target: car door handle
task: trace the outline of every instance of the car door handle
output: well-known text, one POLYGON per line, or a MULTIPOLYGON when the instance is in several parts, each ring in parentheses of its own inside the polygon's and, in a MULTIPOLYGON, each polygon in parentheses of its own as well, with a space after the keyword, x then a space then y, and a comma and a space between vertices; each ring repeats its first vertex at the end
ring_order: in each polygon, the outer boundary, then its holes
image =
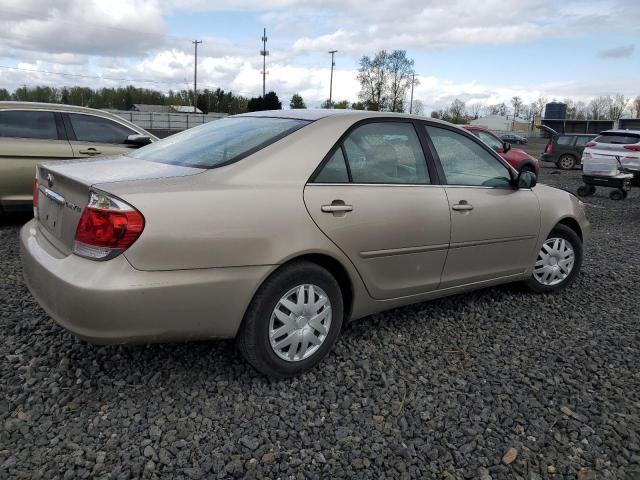
POLYGON ((473 205, 471 205, 463 201, 461 203, 453 205, 451 208, 456 211, 470 211, 474 209, 473 205))
POLYGON ((349 212, 353 210, 353 208, 351 205, 341 204, 332 204, 330 205, 322 205, 321 207, 321 211, 327 213, 345 212, 349 212))
POLYGON ((102 153, 96 149, 92 147, 91 147, 85 150, 81 150, 78 152, 82 154, 95 155, 102 153))

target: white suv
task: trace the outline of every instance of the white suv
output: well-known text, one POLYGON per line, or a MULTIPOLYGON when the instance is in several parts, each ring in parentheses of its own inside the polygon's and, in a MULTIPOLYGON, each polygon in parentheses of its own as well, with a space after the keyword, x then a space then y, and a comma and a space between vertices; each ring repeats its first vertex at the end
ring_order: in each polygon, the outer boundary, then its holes
POLYGON ((636 130, 622 130, 618 129, 605 131, 587 144, 582 156, 583 161, 588 158, 605 156, 606 157, 618 156, 624 167, 634 174, 633 184, 640 186, 640 131, 636 130))

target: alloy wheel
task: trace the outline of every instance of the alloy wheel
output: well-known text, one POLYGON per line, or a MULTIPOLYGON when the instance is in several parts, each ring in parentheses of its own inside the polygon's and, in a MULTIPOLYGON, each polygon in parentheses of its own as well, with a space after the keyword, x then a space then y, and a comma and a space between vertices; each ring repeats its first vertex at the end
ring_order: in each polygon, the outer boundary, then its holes
POLYGON ((548 238, 544 243, 538 255, 533 274, 534 278, 541 284, 547 286, 552 286, 557 285, 565 280, 571 274, 575 261, 575 255, 573 247, 570 242, 563 238, 548 238))
POLYGON ((269 339, 272 350, 279 357, 284 360, 294 362, 303 360, 314 354, 324 342, 331 326, 332 308, 328 295, 318 285, 304 284, 295 287, 284 294, 278 302, 271 315, 269 327, 269 339))

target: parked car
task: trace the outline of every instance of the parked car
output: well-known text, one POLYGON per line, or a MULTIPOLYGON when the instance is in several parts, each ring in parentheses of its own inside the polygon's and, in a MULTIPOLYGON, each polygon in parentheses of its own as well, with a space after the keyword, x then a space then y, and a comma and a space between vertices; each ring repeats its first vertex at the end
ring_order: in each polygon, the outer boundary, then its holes
POLYGON ((125 343, 236 337, 239 350, 254 367, 271 376, 291 376, 310 369, 328 354, 339 336, 343 323, 391 308, 507 282, 522 281, 534 292, 551 292, 570 285, 578 273, 589 228, 582 203, 569 192, 537 184, 531 171, 518 173, 490 147, 468 132, 445 122, 401 114, 340 110, 278 110, 232 116, 188 130, 123 156, 86 162, 45 163, 38 166, 35 217, 21 229, 22 264, 26 282, 36 299, 57 322, 80 337, 99 343, 125 343))
POLYGON ((489 130, 483 127, 472 125, 464 125, 461 127, 470 132, 482 140, 492 148, 513 167, 519 171, 533 171, 538 177, 539 173, 539 164, 538 160, 531 156, 523 150, 511 147, 509 143, 500 139, 500 138, 489 130))
POLYGON ((48 160, 61 160, 73 158, 83 158, 101 155, 120 154, 157 140, 157 138, 139 127, 117 116, 104 111, 74 106, 29 102, 0 102, 0 212, 31 207, 34 174, 37 163, 48 160))
POLYGON ((597 134, 584 134, 574 133, 560 134, 553 129, 545 125, 539 127, 551 134, 549 141, 539 160, 543 161, 555 163, 558 168, 564 170, 570 170, 580 165, 582 156, 585 146, 597 136, 597 134))
POLYGON ((631 183, 635 186, 640 186, 640 130, 624 130, 619 129, 604 131, 590 142, 586 144, 583 154, 583 159, 595 157, 604 157, 606 158, 619 157, 621 165, 630 173, 634 175, 633 179, 631 183))
POLYGON ((526 137, 512 133, 509 133, 501 135, 502 140, 513 144, 523 144, 523 145, 528 143, 528 139, 526 137))

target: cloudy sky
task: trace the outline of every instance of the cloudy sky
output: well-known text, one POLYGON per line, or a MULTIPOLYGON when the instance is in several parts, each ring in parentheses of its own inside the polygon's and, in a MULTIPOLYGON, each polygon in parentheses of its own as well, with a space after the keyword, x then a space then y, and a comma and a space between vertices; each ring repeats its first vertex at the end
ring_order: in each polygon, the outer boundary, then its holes
POLYGON ((285 102, 297 91, 312 106, 328 97, 330 58, 326 51, 337 49, 333 99, 356 100, 359 88, 356 78, 358 59, 379 49, 406 49, 415 66, 421 83, 414 96, 424 102, 426 112, 460 98, 470 103, 499 103, 519 94, 528 103, 538 97, 582 99, 619 92, 634 97, 640 93, 640 0, 475 0, 169 0, 0 0, 0 86, 11 90, 22 85, 66 85, 109 86, 131 84, 163 90, 187 88, 193 81, 193 39, 204 41, 199 50, 199 87, 218 87, 248 96, 262 94, 260 39, 263 27, 267 28, 268 41, 267 89, 274 89, 285 102))

